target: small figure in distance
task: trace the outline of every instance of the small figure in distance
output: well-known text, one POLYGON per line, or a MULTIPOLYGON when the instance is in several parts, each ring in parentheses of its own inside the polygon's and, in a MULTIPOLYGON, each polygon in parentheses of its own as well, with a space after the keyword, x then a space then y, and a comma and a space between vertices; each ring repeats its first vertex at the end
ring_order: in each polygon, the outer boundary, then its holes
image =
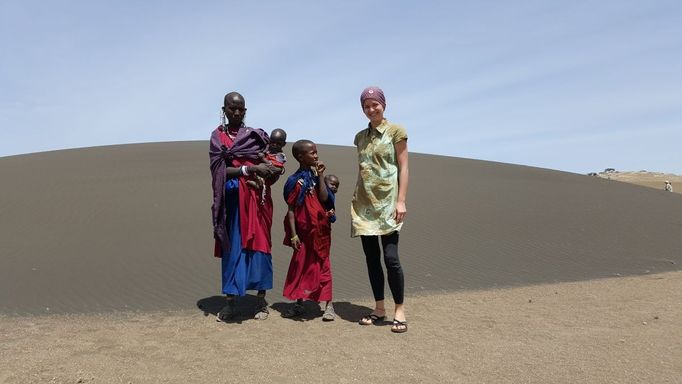
POLYGON ((665 183, 665 191, 669 192, 673 192, 673 188, 670 181, 668 180, 666 180, 665 183))

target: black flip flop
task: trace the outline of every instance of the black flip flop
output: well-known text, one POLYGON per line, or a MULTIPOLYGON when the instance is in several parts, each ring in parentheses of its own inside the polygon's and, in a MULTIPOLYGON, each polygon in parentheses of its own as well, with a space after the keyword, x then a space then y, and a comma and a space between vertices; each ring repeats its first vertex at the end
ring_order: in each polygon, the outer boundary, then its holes
POLYGON ((408 327, 407 325, 407 321, 403 321, 393 320, 393 323, 391 328, 391 332, 396 333, 403 333, 407 332, 408 327))
POLYGON ((359 322, 360 325, 372 325, 378 322, 383 322, 385 318, 385 314, 384 316, 378 316, 374 314, 371 314, 364 316, 359 322))

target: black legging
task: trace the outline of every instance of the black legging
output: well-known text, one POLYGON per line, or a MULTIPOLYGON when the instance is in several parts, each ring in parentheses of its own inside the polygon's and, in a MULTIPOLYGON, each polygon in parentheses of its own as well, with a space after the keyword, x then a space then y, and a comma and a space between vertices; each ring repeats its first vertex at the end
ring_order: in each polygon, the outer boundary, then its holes
MULTIPOLYGON (((399 233, 396 231, 388 235, 381 235, 381 243, 384 253, 384 261, 386 266, 388 282, 395 304, 402 304, 404 297, 404 278, 402 269, 398 255, 398 247, 399 233)), ((378 240, 379 236, 361 236, 363 250, 365 254, 368 272, 374 297, 376 301, 384 300, 384 275, 381 263, 381 253, 378 240)))

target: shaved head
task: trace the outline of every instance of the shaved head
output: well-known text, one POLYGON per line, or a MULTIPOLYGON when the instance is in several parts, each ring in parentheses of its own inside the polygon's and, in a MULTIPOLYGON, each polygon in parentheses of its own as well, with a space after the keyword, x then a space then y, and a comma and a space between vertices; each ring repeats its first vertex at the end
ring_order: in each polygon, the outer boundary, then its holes
POLYGON ((245 101, 243 96, 240 93, 236 92, 230 92, 225 95, 224 100, 224 107, 226 107, 230 104, 239 103, 243 105, 245 105, 245 101))
POLYGON ((303 139, 295 142, 292 147, 292 155, 297 159, 300 154, 308 149, 308 147, 309 147, 315 144, 312 141, 303 139))
POLYGON ((277 128, 271 132, 270 137, 271 141, 282 142, 286 142, 287 136, 286 132, 283 129, 277 128))

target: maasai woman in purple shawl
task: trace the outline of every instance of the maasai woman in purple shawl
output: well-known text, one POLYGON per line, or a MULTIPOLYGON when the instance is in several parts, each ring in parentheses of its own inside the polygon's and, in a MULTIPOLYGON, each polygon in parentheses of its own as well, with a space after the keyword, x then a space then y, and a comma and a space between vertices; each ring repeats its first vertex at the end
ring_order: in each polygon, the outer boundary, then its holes
POLYGON ((264 151, 269 141, 267 134, 263 130, 246 127, 242 122, 246 111, 244 98, 238 93, 232 92, 225 96, 223 111, 228 121, 214 130, 211 137, 209 152, 213 191, 213 203, 212 207, 215 247, 215 256, 221 257, 222 275, 222 292, 226 295, 227 304, 218 314, 217 319, 224 322, 235 316, 235 298, 246 295, 246 290, 258 290, 258 306, 255 319, 267 319, 268 309, 265 299, 265 291, 272 288, 272 269, 270 232, 272 223, 272 199, 270 193, 270 185, 276 181, 281 169, 260 161, 258 153, 264 151), (268 180, 265 203, 261 204, 261 195, 246 185, 249 175, 254 173, 268 180))

